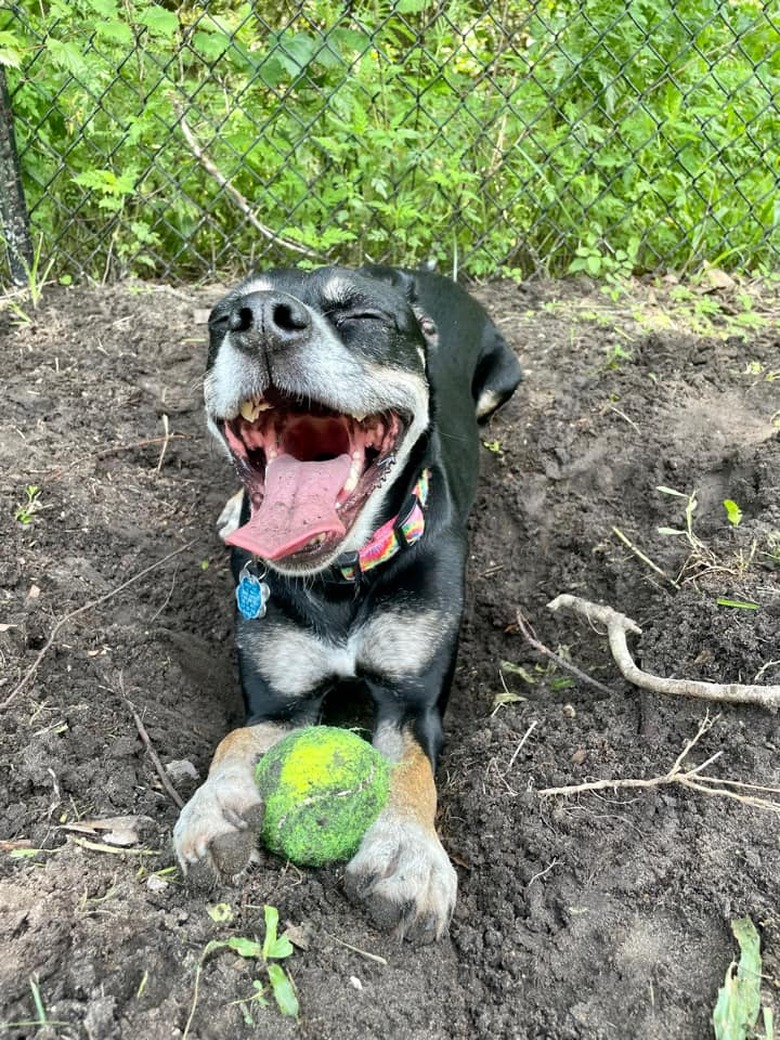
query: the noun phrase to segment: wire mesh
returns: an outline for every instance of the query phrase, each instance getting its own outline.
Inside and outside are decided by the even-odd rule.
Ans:
[[[27,0],[0,11],[0,61],[6,67],[17,146],[33,234],[60,275],[101,279],[131,275],[178,280],[225,276],[269,263],[386,261],[409,264],[432,261],[473,274],[586,271],[598,276],[664,268],[687,272],[705,261],[731,270],[768,270],[778,263],[780,205],[780,14],[776,5],[750,0],[557,0],[309,2],[159,4],[146,0],[52,0],[47,7]]]

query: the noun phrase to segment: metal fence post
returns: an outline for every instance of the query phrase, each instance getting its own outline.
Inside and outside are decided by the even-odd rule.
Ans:
[[[21,177],[21,172],[15,145],[12,111],[3,68],[0,65],[0,228],[6,249],[12,281],[17,287],[27,284],[29,270],[33,260],[33,252],[26,206]]]

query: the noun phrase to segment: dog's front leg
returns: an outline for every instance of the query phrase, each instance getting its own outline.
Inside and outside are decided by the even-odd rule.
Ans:
[[[431,755],[424,751],[411,725],[401,727],[391,722],[380,722],[373,743],[393,764],[390,798],[386,807],[366,833],[358,851],[346,868],[345,883],[348,896],[364,904],[379,925],[413,941],[424,943],[436,940],[446,932],[454,909],[457,891],[457,876],[436,832],[435,821],[437,799]],[[438,716],[431,712],[431,720],[440,731]]]
[[[273,722],[262,722],[231,731],[220,743],[215,753],[207,779],[184,807],[174,828],[173,837],[176,854],[184,871],[203,867],[211,878],[216,873],[231,878],[247,866],[256,847],[263,817],[263,807],[254,779],[255,764],[263,754],[289,732],[289,728]]]

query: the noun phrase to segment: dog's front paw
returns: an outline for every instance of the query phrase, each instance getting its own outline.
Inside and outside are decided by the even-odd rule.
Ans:
[[[177,857],[185,873],[193,870],[195,877],[205,876],[213,880],[213,873],[230,878],[241,872],[248,864],[256,847],[263,816],[263,805],[250,772],[248,776],[225,774],[210,777],[196,792],[184,807],[174,828],[173,841]]]
[[[375,921],[381,926],[415,942],[428,943],[440,938],[447,930],[454,908],[457,890],[457,875],[434,830],[386,809],[365,834],[358,852],[346,867],[345,886],[349,897],[365,904]]]

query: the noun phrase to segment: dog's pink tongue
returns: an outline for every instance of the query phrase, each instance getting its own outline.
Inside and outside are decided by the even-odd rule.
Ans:
[[[337,497],[348,477],[351,466],[350,455],[344,454],[330,460],[303,462],[285,454],[271,461],[266,468],[264,497],[260,506],[253,511],[250,521],[227,538],[227,542],[269,560],[277,560],[296,552],[318,535],[343,536],[346,530],[336,511]]]

